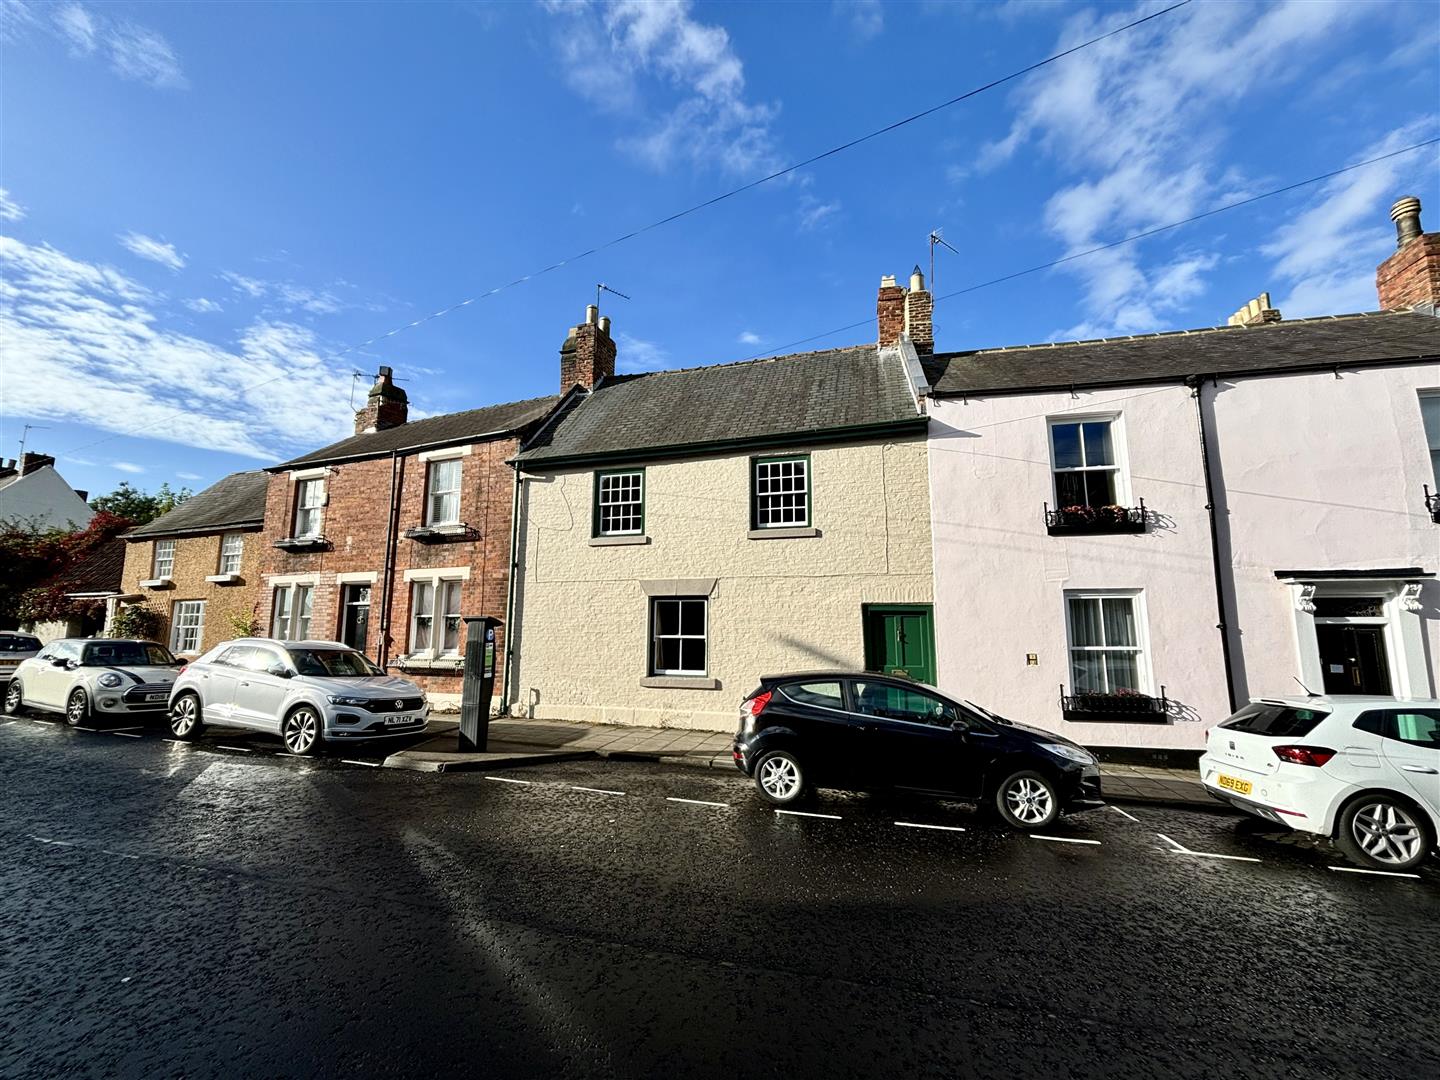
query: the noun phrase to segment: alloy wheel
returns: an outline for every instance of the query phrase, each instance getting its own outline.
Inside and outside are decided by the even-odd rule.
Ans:
[[[1005,794],[1006,805],[1015,818],[1028,825],[1038,824],[1046,820],[1051,812],[1053,800],[1050,792],[1046,785],[1039,781],[1030,777],[1022,777],[1009,786]]]
[[[198,709],[196,700],[193,696],[187,695],[177,700],[171,710],[170,727],[173,734],[182,738],[190,734],[196,725]]]
[[[801,778],[799,770],[795,762],[790,758],[777,755],[769,758],[761,763],[759,780],[764,791],[776,801],[787,801],[793,797],[800,786]]]
[[[71,726],[78,726],[84,722],[88,709],[88,702],[83,691],[78,691],[73,692],[67,702],[66,715],[67,723]]]
[[[1353,817],[1352,831],[1357,844],[1366,855],[1377,862],[1392,865],[1409,864],[1419,856],[1423,848],[1425,837],[1420,825],[1402,808],[1390,802],[1375,802],[1362,807]]]
[[[307,708],[301,708],[290,714],[285,721],[282,734],[287,748],[291,753],[299,755],[308,753],[314,746],[318,736],[319,722],[315,713]]]
[[[17,679],[11,679],[7,687],[4,710],[7,714],[14,715],[20,711],[22,698],[22,689]]]

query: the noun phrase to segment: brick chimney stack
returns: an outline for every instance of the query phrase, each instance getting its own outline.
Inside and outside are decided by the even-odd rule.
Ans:
[[[1395,201],[1389,213],[1396,226],[1398,250],[1376,269],[1376,282],[1380,307],[1385,310],[1408,309],[1423,303],[1440,305],[1440,233],[1427,233],[1422,230],[1420,219],[1421,204],[1417,197],[1407,196]]]
[[[904,331],[911,341],[919,355],[929,355],[934,353],[933,308],[933,297],[925,287],[924,276],[917,264],[912,271],[904,303]]]
[[[26,451],[22,455],[19,468],[20,476],[26,476],[44,467],[55,465],[55,460],[53,456]]]
[[[610,318],[599,317],[597,305],[587,305],[585,322],[571,329],[560,350],[560,393],[568,392],[576,384],[590,390],[602,379],[614,377],[617,347],[610,333]]]
[[[895,345],[905,328],[906,306],[906,290],[897,285],[894,275],[885,275],[881,279],[877,300],[878,344],[881,348]]]
[[[375,383],[368,394],[366,405],[355,413],[355,433],[360,434],[384,430],[405,424],[408,418],[408,398],[405,390],[393,384],[393,370],[387,366],[381,366],[378,370]]]

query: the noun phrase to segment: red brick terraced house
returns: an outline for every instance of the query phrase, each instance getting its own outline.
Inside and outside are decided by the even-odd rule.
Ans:
[[[285,640],[337,640],[362,650],[389,672],[414,680],[441,706],[459,703],[464,642],[463,615],[505,616],[510,579],[515,473],[510,463],[525,440],[545,426],[565,398],[558,394],[408,422],[408,400],[388,367],[381,367],[350,438],[270,468],[263,539],[264,559],[260,620],[268,635]],[[615,350],[607,319],[598,319],[592,309],[561,347],[561,389],[577,394],[613,371]],[[497,633],[497,656],[503,656],[504,626]]]

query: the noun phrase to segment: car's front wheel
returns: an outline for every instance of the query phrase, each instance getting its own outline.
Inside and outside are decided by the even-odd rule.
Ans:
[[[1041,773],[1031,770],[1024,770],[1008,776],[996,787],[995,806],[1001,817],[1013,827],[1030,830],[1050,825],[1058,816],[1060,808],[1058,795],[1053,783]]]
[[[4,699],[3,709],[5,714],[11,716],[19,715],[23,709],[23,689],[18,679],[12,678],[8,683]]]
[[[1413,869],[1424,861],[1430,844],[1429,836],[1421,817],[1409,804],[1382,793],[1362,796],[1345,808],[1340,817],[1336,839],[1344,854],[1363,866],[1397,872]]]
[[[90,701],[84,690],[77,688],[72,692],[67,700],[65,715],[67,724],[72,727],[77,727],[86,723],[89,719],[91,711]]]
[[[312,707],[303,705],[291,711],[284,720],[281,733],[288,752],[298,756],[310,755],[317,751],[322,741],[321,720],[318,714]]]
[[[764,799],[775,805],[790,805],[800,800],[806,791],[806,776],[800,762],[789,750],[775,750],[764,754],[757,760],[754,771],[754,779],[757,790]]]
[[[170,732],[177,740],[189,741],[198,738],[203,729],[203,710],[198,696],[192,693],[183,693],[173,702],[169,711],[168,724]]]

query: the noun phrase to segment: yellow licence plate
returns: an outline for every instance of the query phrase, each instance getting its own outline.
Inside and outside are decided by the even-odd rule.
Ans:
[[[1254,785],[1250,781],[1232,777],[1224,774],[1218,774],[1216,783],[1221,787],[1242,795],[1249,795]]]

